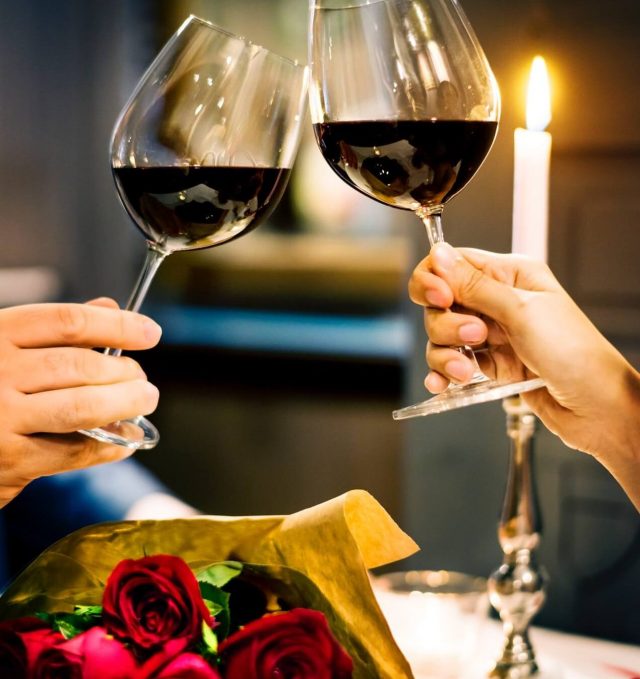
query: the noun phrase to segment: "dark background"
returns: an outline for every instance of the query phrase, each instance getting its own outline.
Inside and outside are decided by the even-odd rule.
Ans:
[[[499,403],[402,424],[391,421],[390,410],[423,397],[424,341],[420,312],[406,301],[405,287],[410,270],[425,253],[426,239],[415,219],[369,202],[347,204],[344,222],[314,211],[312,199],[327,190],[319,179],[298,169],[292,190],[268,227],[222,249],[171,257],[155,285],[147,309],[164,324],[164,343],[140,359],[163,396],[154,420],[163,435],[158,449],[138,457],[187,500],[210,514],[289,513],[355,487],[369,489],[424,549],[411,566],[455,569],[487,576],[501,561],[495,528],[504,487],[507,442]],[[299,0],[191,2],[139,0],[23,0],[0,3],[0,181],[2,191],[0,267],[44,266],[58,277],[59,289],[51,298],[81,300],[107,293],[124,302],[143,257],[144,246],[116,199],[108,165],[108,144],[112,125],[131,89],[163,40],[193,11],[293,58],[305,59],[306,3]],[[503,94],[503,114],[497,143],[479,175],[446,211],[445,227],[449,242],[502,251],[510,249],[513,129],[524,122],[524,85],[532,56],[541,52],[549,63],[553,86],[550,263],[560,279],[602,330],[637,366],[640,361],[640,267],[635,263],[640,244],[640,99],[638,92],[640,5],[636,0],[614,0],[605,6],[594,0],[541,1],[467,0],[464,5],[494,68]],[[589,457],[570,451],[541,427],[537,437],[537,479],[545,523],[539,557],[551,575],[549,599],[537,623],[598,636],[640,642],[640,524],[634,508],[604,471]],[[23,299],[9,284],[3,291],[4,304]],[[302,155],[313,146],[307,137]]]

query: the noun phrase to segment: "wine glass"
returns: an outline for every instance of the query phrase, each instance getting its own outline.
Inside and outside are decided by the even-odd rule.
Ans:
[[[310,106],[316,139],[325,159],[342,180],[360,192],[388,206],[413,211],[425,225],[431,246],[444,240],[441,219],[444,205],[472,179],[487,155],[496,136],[500,110],[499,90],[494,75],[469,23],[456,0],[311,0],[310,63],[311,73]],[[424,402],[393,412],[395,419],[432,414],[531,390],[543,385],[539,379],[508,383],[488,379],[479,369],[470,347],[457,348],[474,359],[477,371],[467,385],[452,385],[444,392]]]
[[[219,246],[247,233],[260,224],[275,208],[285,189],[298,146],[306,102],[308,69],[192,15],[169,40],[141,79],[117,120],[111,143],[111,162],[117,191],[126,210],[147,241],[147,259],[125,309],[138,311],[160,263],[172,252]],[[155,427],[142,417],[80,432],[99,440],[134,448],[152,448],[160,438]],[[110,355],[120,355],[120,350],[106,349]]]

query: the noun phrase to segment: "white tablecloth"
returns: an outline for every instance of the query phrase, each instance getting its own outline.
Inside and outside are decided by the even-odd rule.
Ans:
[[[483,679],[501,654],[503,638],[502,628],[499,622],[475,613],[459,612],[446,600],[424,602],[418,597],[400,596],[378,589],[374,580],[374,591],[398,644],[410,663],[416,679]],[[539,679],[640,679],[640,647],[532,627],[530,637],[540,668]],[[457,668],[455,655],[465,655]]]
[[[640,651],[639,647],[533,627],[530,636],[541,670],[540,679],[627,679],[640,678]],[[500,624],[495,621],[486,621],[483,625],[480,637],[478,664],[489,668],[501,649],[502,632]]]

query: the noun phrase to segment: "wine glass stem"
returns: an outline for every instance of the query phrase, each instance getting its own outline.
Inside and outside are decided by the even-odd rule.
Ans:
[[[419,208],[416,212],[418,216],[422,221],[426,229],[431,248],[437,243],[444,242],[444,238],[442,224],[442,208],[434,210],[428,210],[425,208]],[[474,372],[470,382],[473,384],[487,381],[486,377],[481,371],[474,353],[470,346],[462,345],[454,348],[473,362]]]
[[[145,260],[137,281],[135,285],[125,308],[125,310],[138,312],[145,298],[151,283],[160,265],[166,257],[167,253],[157,249],[153,246],[149,245],[147,251]],[[123,350],[119,348],[107,348],[104,353],[113,356],[120,356]]]
[[[426,229],[430,245],[433,246],[435,243],[444,242],[441,214],[442,214],[442,210],[430,211],[424,208],[420,208],[416,211],[418,216],[422,221]]]

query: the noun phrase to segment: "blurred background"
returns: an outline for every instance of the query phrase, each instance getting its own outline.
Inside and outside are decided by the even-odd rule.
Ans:
[[[502,561],[495,530],[504,490],[508,447],[501,404],[490,404],[408,423],[393,422],[390,410],[423,398],[425,369],[422,313],[406,300],[408,273],[426,253],[426,236],[415,218],[360,197],[331,174],[317,151],[308,127],[288,194],[268,224],[249,236],[218,249],[173,255],[163,266],[145,309],[165,327],[161,346],[139,359],[163,396],[153,419],[163,437],[157,449],[137,457],[186,500],[209,514],[289,513],[357,487],[370,491],[423,548],[406,566],[454,569],[486,576]],[[0,305],[40,300],[83,300],[107,294],[124,303],[144,256],[144,242],[128,220],[116,196],[108,162],[109,134],[120,108],[159,47],[191,12],[288,56],[306,61],[307,4],[302,0],[58,0],[0,2],[0,234]],[[525,84],[531,60],[538,52],[547,58],[553,91],[550,265],[597,325],[637,366],[640,362],[640,194],[640,99],[638,92],[640,5],[636,0],[613,0],[604,10],[597,0],[519,0],[465,0],[464,5],[494,68],[503,95],[503,115],[497,142],[481,172],[445,212],[445,232],[450,242],[500,251],[510,250],[514,128],[524,124]],[[640,520],[630,502],[592,458],[568,450],[541,426],[536,441],[537,482],[545,526],[539,557],[551,576],[548,602],[536,620],[539,625],[640,643]]]

